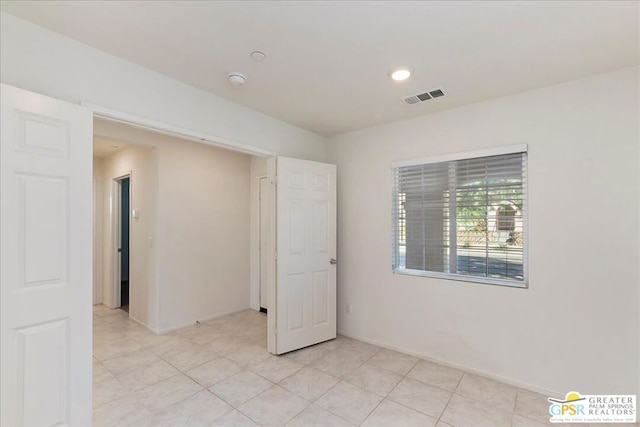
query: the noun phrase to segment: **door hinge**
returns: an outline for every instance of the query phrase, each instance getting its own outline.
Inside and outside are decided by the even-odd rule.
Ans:
[[[274,177],[271,181],[271,182],[273,186],[277,187],[277,177]]]
[[[276,249],[274,252],[274,259],[277,260],[278,258],[278,253]]]

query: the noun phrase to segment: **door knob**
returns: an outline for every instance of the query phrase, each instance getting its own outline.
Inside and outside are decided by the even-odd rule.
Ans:
[[[337,264],[337,260],[333,258],[330,260],[330,264],[332,265],[336,265]]]

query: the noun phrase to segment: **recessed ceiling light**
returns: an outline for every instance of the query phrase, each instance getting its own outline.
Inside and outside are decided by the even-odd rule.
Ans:
[[[411,75],[412,74],[411,70],[404,68],[406,69],[398,69],[391,72],[390,75],[391,78],[396,81],[402,81],[408,79]]]
[[[263,52],[259,51],[252,51],[250,55],[251,59],[252,59],[257,62],[261,62],[265,60],[266,58],[266,56]]]

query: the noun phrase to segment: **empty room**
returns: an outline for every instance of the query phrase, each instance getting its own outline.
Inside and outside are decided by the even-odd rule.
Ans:
[[[357,426],[518,427],[553,425],[638,425],[637,397],[640,392],[640,1],[0,1],[1,142],[0,147],[0,329],[0,425],[5,426]]]

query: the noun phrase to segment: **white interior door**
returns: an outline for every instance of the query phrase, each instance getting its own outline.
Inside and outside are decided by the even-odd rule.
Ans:
[[[0,367],[1,397],[0,424],[4,426],[87,425],[91,424],[92,334],[92,113],[87,109],[2,84],[1,88],[0,199],[0,214],[1,251],[0,260],[1,320]]]
[[[336,337],[336,231],[336,165],[279,157],[277,161],[277,230],[276,337],[276,353],[280,354],[332,339]]]

